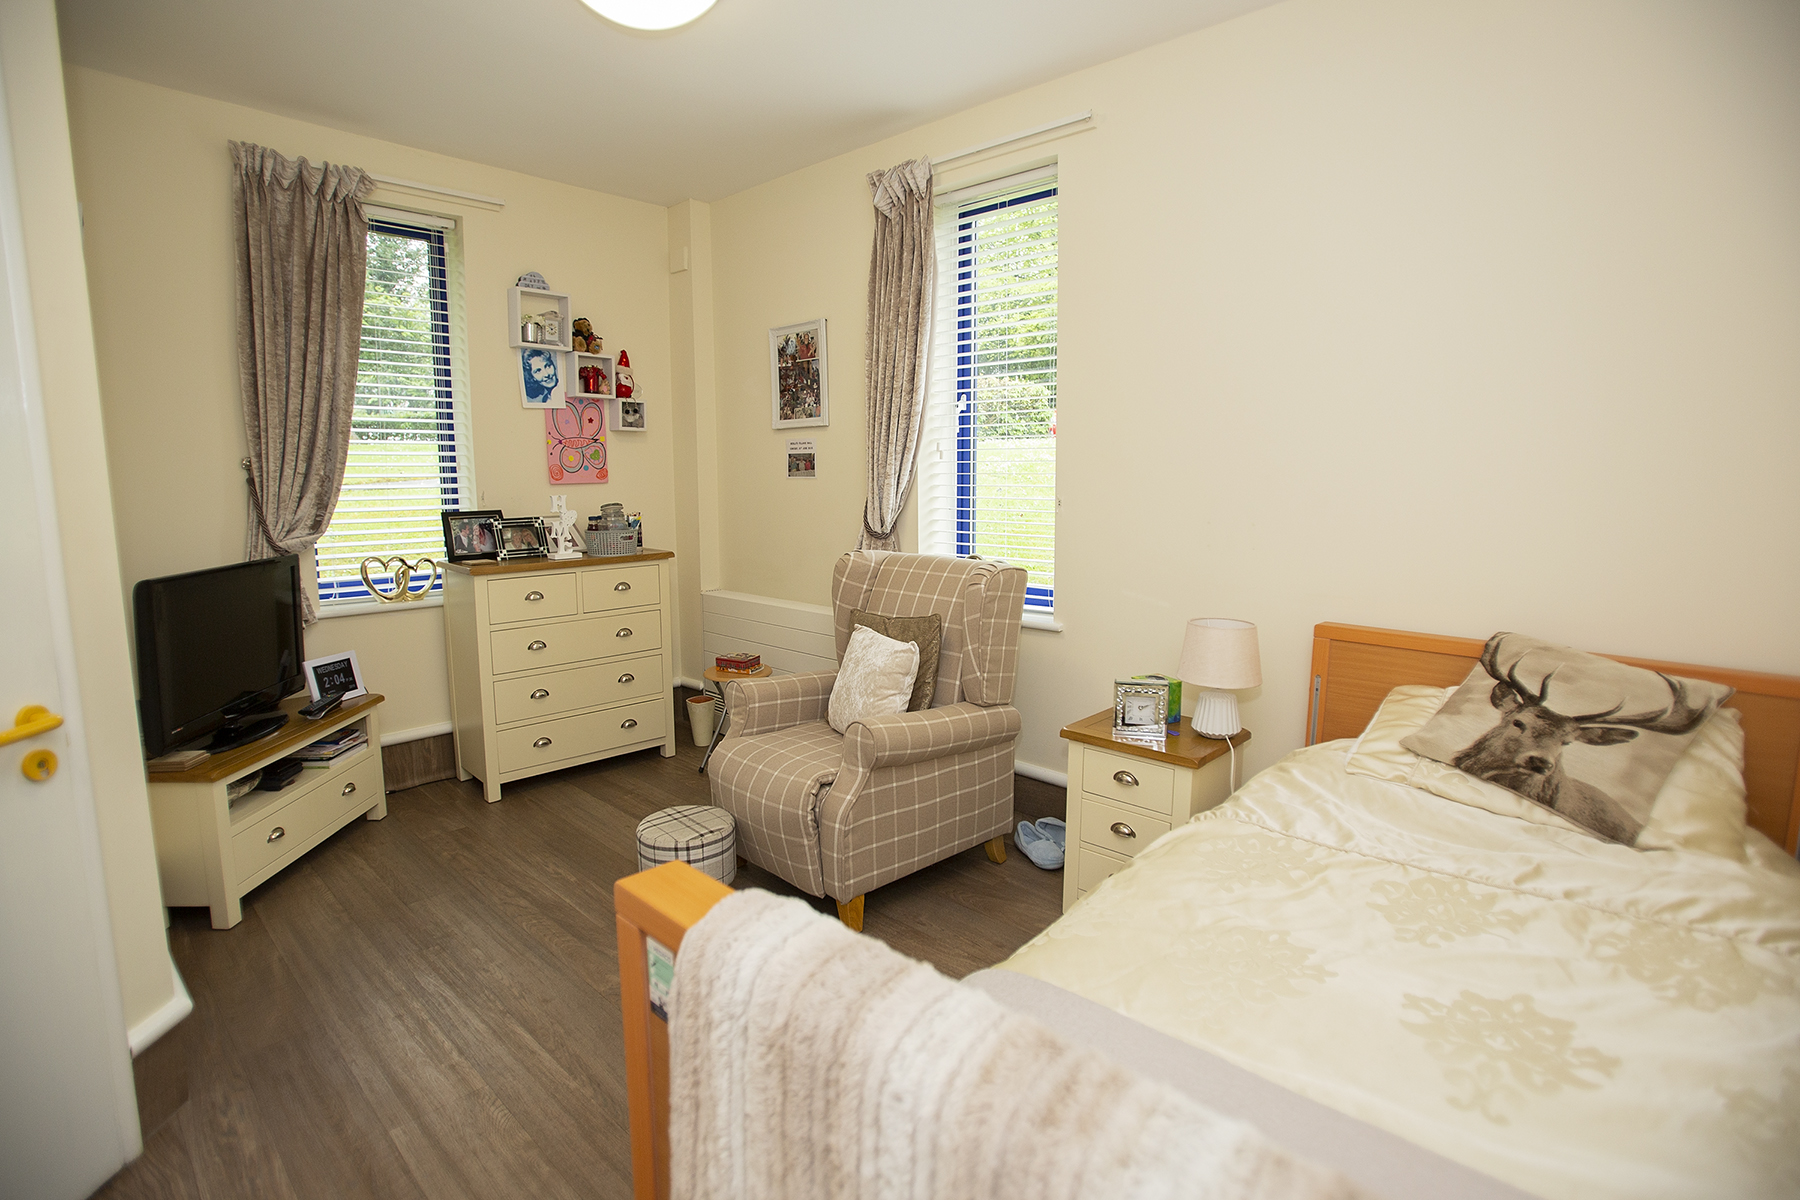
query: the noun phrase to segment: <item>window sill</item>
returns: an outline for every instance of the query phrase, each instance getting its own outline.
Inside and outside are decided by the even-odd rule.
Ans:
[[[443,595],[439,592],[416,601],[404,601],[386,602],[367,600],[320,602],[317,606],[319,620],[378,613],[438,608],[443,606]]]
[[[1053,612],[1041,612],[1026,611],[1022,617],[1022,627],[1053,632],[1062,632],[1064,628],[1062,624],[1055,619]]]

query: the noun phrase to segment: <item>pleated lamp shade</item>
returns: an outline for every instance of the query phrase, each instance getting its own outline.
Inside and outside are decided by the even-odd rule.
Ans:
[[[1262,681],[1257,627],[1251,622],[1224,618],[1198,618],[1188,621],[1178,672],[1181,679],[1206,690],[1200,691],[1193,717],[1193,728],[1206,737],[1227,738],[1241,731],[1234,690],[1260,686]]]

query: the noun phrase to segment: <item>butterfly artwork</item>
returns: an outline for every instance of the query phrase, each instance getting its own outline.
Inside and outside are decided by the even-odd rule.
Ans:
[[[605,483],[608,479],[606,441],[605,400],[572,400],[565,404],[545,411],[545,422],[548,471],[552,483]]]

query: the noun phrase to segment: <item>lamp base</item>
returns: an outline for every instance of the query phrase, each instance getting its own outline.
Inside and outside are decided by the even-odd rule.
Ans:
[[[1216,739],[1228,739],[1241,731],[1242,727],[1240,722],[1236,695],[1230,691],[1202,690],[1197,693],[1197,700],[1191,723],[1195,731],[1203,736]]]

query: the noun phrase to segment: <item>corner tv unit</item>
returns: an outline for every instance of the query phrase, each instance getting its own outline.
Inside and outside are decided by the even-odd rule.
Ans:
[[[133,589],[140,720],[146,757],[153,758],[213,736],[202,748],[217,753],[280,730],[289,717],[274,711],[282,699],[302,689],[304,652],[299,556],[288,555],[138,582]]]

